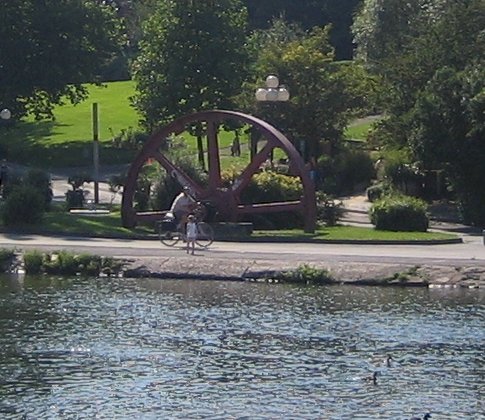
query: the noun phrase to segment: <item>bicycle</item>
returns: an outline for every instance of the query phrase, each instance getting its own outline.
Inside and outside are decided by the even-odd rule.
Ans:
[[[164,220],[157,222],[158,228],[158,235],[160,240],[165,246],[172,247],[176,245],[180,241],[186,241],[186,236],[184,226],[175,226],[175,222],[170,219],[164,219]],[[214,234],[213,229],[207,222],[196,222],[197,226],[197,238],[195,242],[198,246],[205,249],[213,243],[214,239]]]

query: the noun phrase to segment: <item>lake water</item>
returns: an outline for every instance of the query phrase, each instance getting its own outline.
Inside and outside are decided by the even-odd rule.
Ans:
[[[310,287],[236,282],[58,278],[27,278],[22,282],[0,277],[0,419],[129,419],[236,419],[404,419],[430,412],[434,419],[483,419],[485,410],[485,293],[481,290],[392,288],[341,286]],[[362,379],[378,371],[377,385]],[[387,354],[392,356],[391,367],[386,364]]]

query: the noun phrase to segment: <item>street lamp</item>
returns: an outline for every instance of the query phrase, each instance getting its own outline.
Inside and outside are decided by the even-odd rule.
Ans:
[[[264,88],[258,88],[255,93],[256,100],[259,102],[285,102],[289,100],[290,96],[289,92],[284,85],[280,85],[278,77],[274,75],[267,75]],[[252,158],[256,152],[257,148],[257,138],[251,138],[251,147],[250,154]],[[271,160],[273,159],[272,152],[271,153]]]
[[[289,92],[284,85],[280,86],[278,77],[274,75],[269,75],[266,79],[264,88],[258,88],[255,93],[256,100],[262,102],[284,102],[289,100],[290,96]]]

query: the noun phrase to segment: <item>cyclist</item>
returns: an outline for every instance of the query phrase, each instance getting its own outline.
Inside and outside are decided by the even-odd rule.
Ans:
[[[185,186],[181,192],[175,198],[172,204],[168,214],[172,214],[175,220],[176,225],[179,229],[185,222],[188,214],[192,212],[197,206],[197,203],[193,197],[189,193],[189,188]]]

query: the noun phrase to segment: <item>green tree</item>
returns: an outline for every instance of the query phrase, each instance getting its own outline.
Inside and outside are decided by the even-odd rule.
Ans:
[[[334,152],[337,148],[349,118],[358,107],[363,106],[360,100],[363,96],[359,86],[366,78],[366,72],[351,63],[338,63],[334,61],[334,50],[329,41],[329,28],[314,28],[310,33],[302,35],[297,31],[293,31],[295,39],[288,41],[277,35],[284,32],[275,25],[276,32],[266,38],[267,43],[260,46],[258,56],[253,70],[256,82],[248,87],[246,98],[254,97],[254,89],[264,84],[261,78],[271,74],[277,75],[281,83],[287,86],[291,96],[290,102],[264,103],[253,105],[253,111],[279,128],[299,147],[304,143],[305,155],[319,157],[324,151],[324,145],[328,143]],[[282,25],[280,20],[276,25]],[[246,106],[250,105],[246,99]]]
[[[307,30],[317,26],[324,26],[332,23],[332,30],[330,34],[330,40],[336,51],[336,59],[351,59],[353,51],[351,30],[350,29],[356,8],[362,0],[348,0],[344,1],[340,0],[283,0],[276,1],[262,0],[243,0],[248,9],[250,26],[254,29],[267,29],[275,19],[283,17],[287,22],[300,25],[303,29]]]
[[[482,31],[485,26],[485,4],[483,0],[419,0],[420,9],[416,8],[414,18],[407,21],[413,25],[406,24],[403,29],[395,25],[397,31],[403,31],[396,37],[402,41],[399,46],[388,44],[390,52],[377,59],[372,68],[382,75],[386,94],[385,109],[388,117],[377,129],[375,137],[388,147],[408,149],[411,153],[411,159],[425,169],[441,169],[445,171],[448,182],[461,204],[467,221],[478,224],[485,224],[485,203],[482,185],[484,173],[481,169],[485,151],[483,140],[483,114],[485,38]],[[378,4],[396,4],[395,0],[385,0]],[[382,33],[375,41],[385,37]]]
[[[74,103],[83,99],[86,93],[81,84],[94,81],[100,66],[118,50],[120,40],[121,26],[111,7],[97,3],[93,0],[12,0],[1,4],[0,11],[0,38],[2,42],[0,50],[0,73],[2,77],[0,85],[0,106],[9,108],[17,119],[29,112],[37,117],[52,117],[52,107],[66,99]]]
[[[407,1],[397,0],[364,0],[355,18],[352,29],[354,34],[354,40],[357,46],[356,53],[358,58],[364,60],[370,65],[376,64],[383,60],[394,57],[400,54],[408,38],[416,28],[416,22],[422,9],[421,6],[428,0],[411,0]]]
[[[357,50],[357,57],[364,61],[365,65],[384,79],[382,84],[384,93],[382,103],[390,113],[403,115],[413,107],[417,96],[438,69],[445,66],[451,66],[457,69],[463,69],[469,62],[483,55],[484,36],[480,34],[483,27],[485,8],[484,0],[412,0],[405,2],[398,0],[365,0],[357,16],[353,27]]]
[[[483,142],[485,138],[485,66],[472,65],[460,73],[449,67],[438,70],[419,97],[413,110],[413,128],[410,138],[411,146],[416,156],[427,169],[443,169],[460,204],[465,221],[476,225],[485,226],[485,158],[485,146]]]
[[[239,92],[246,70],[245,32],[247,15],[245,9],[239,0],[218,0],[208,1],[178,0],[167,0],[159,2],[156,13],[145,23],[143,38],[140,44],[140,53],[133,66],[133,74],[137,87],[137,93],[134,98],[134,104],[143,116],[145,126],[151,128],[159,124],[163,124],[179,116],[206,109],[232,108],[232,97]]]

